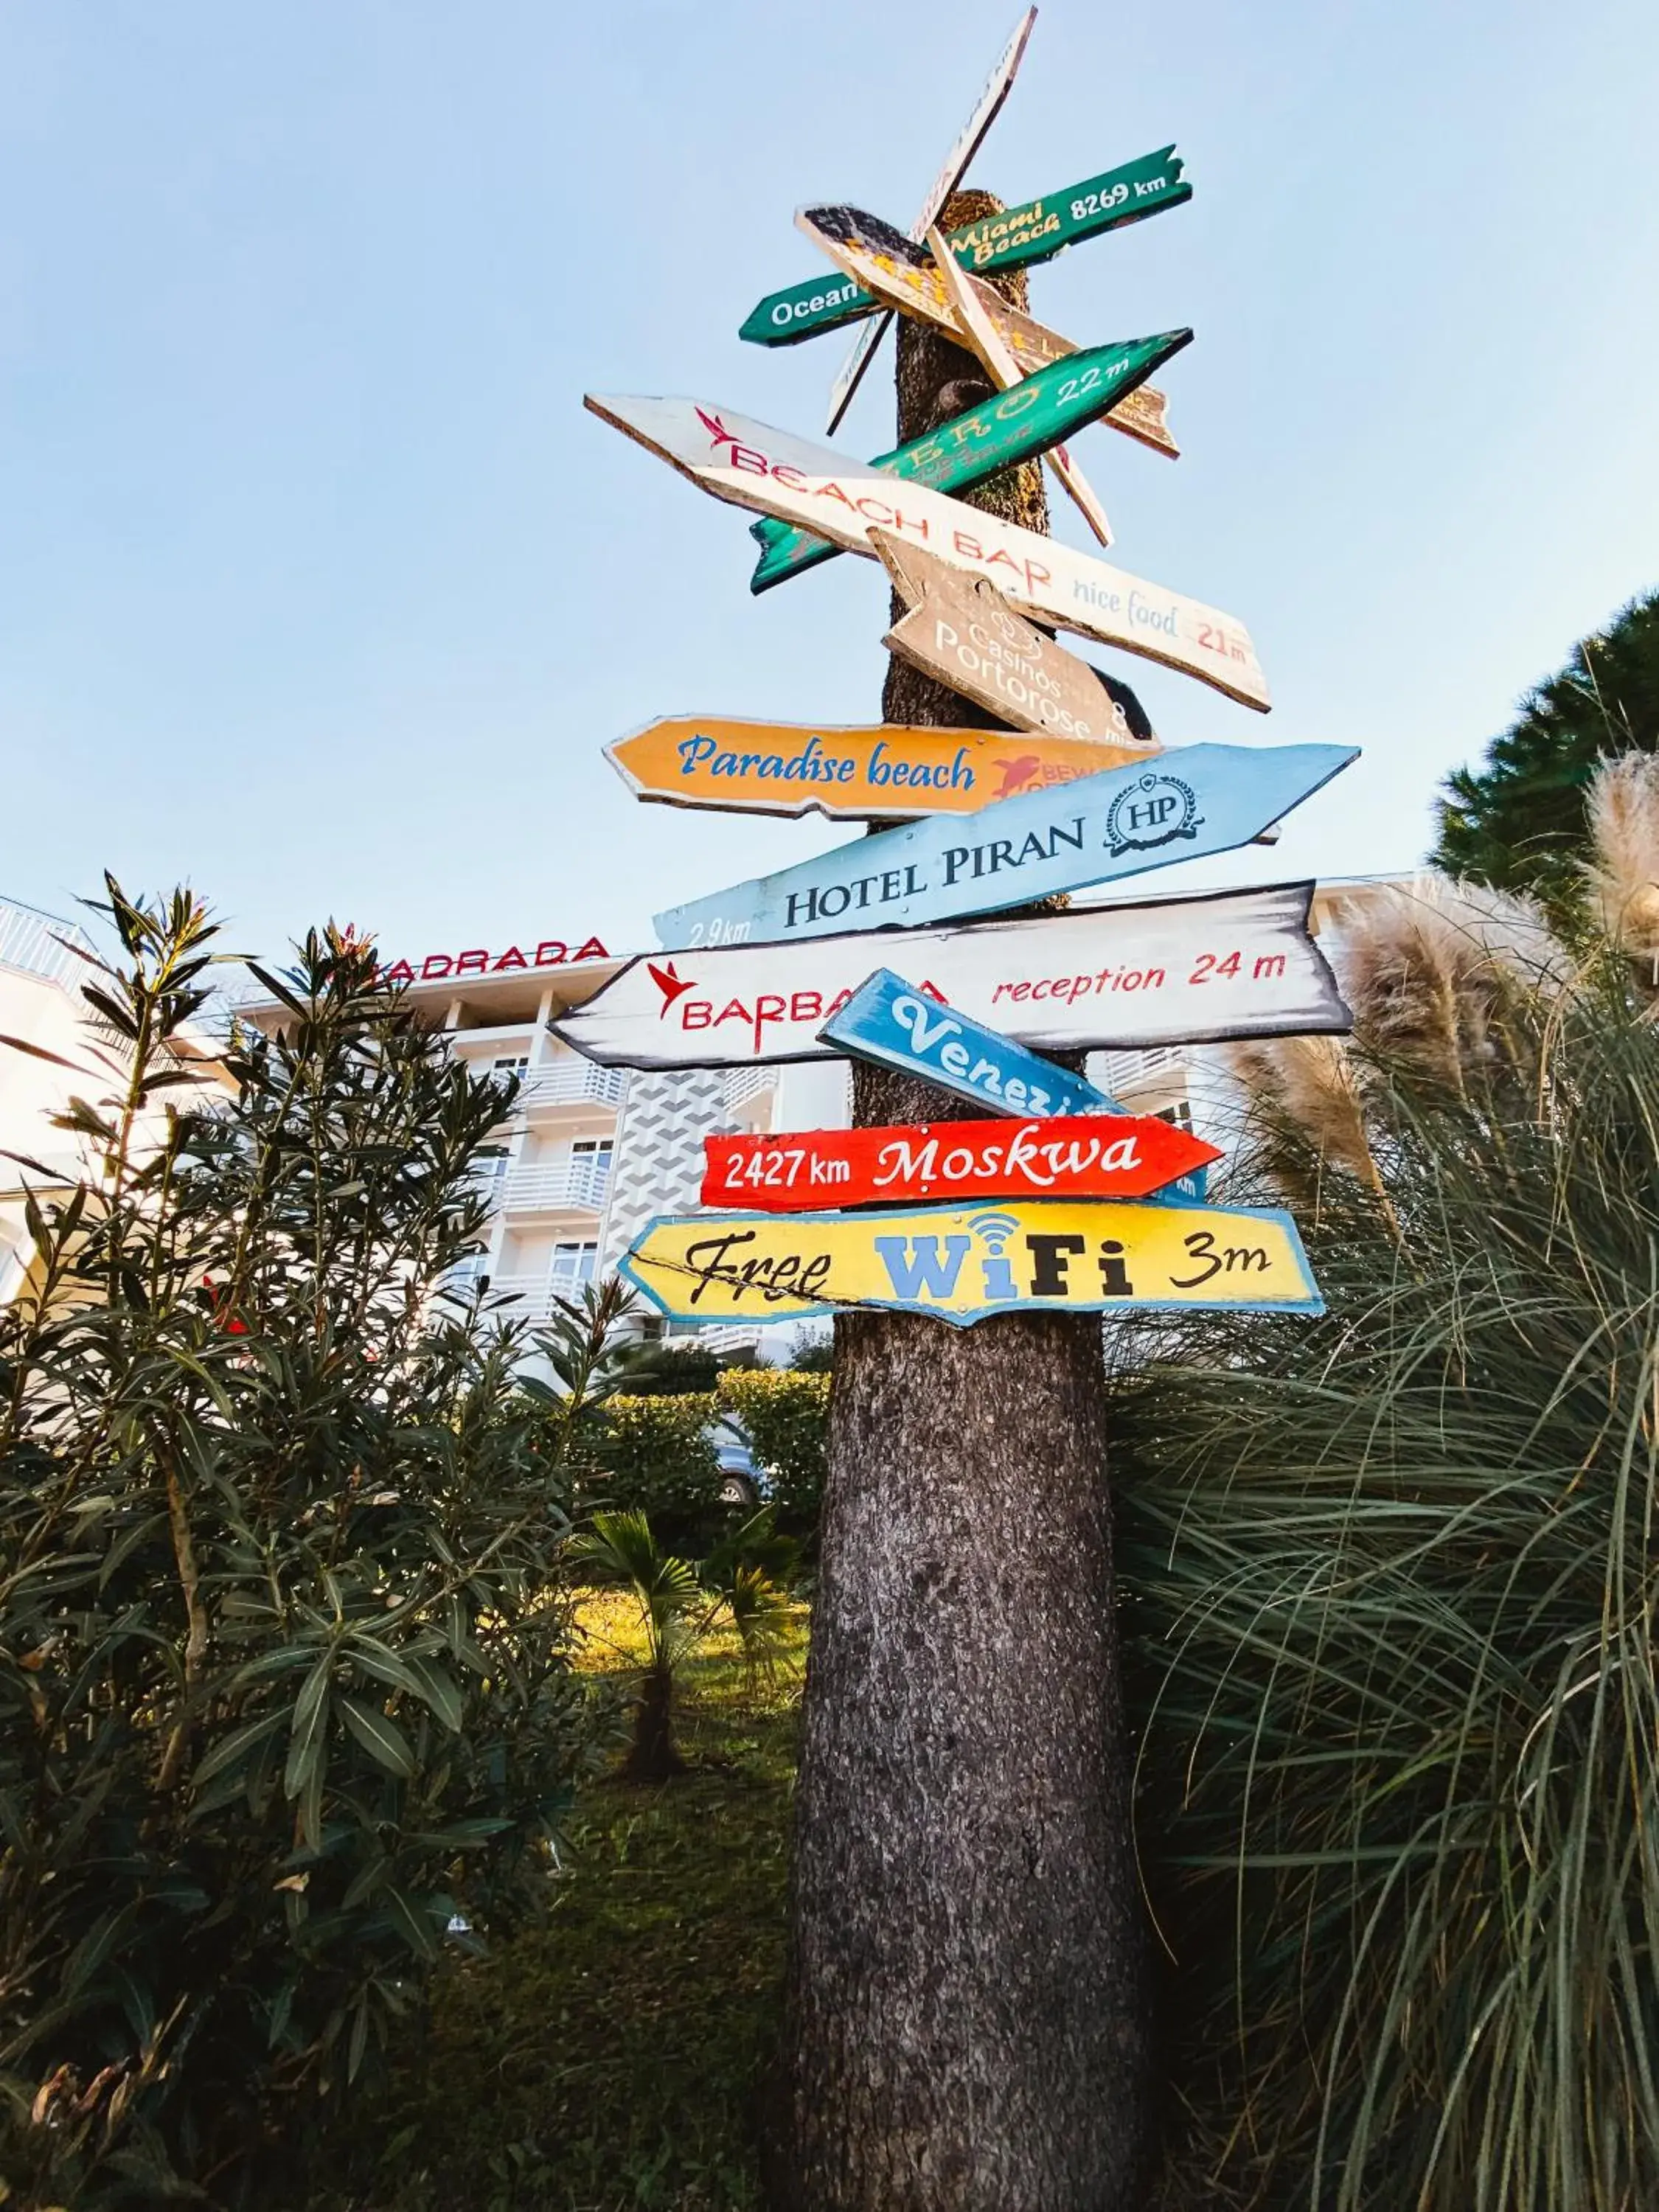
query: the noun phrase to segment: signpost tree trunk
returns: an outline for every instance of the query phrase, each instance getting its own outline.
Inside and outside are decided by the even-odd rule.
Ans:
[[[1109,2212],[1131,2203],[1140,2160],[1147,2036],[1139,1894],[1131,1836],[1128,1764],[1114,1617],[1102,1343],[1097,1320],[1027,1312],[957,1329],[926,1317],[855,1311],[838,1317],[819,1582],[805,1699],[788,1986],[770,2177],[774,2205],[795,2212]],[[988,383],[981,364],[933,329],[906,318],[899,327],[898,436],[915,437],[973,402]],[[858,1064],[854,1121],[862,1126],[963,1119],[963,1103],[909,1075]],[[995,726],[983,710],[896,658],[884,687],[883,715],[894,723]],[[971,502],[1039,532],[1048,527],[1040,465],[1030,462],[981,488]],[[951,228],[999,211],[989,194],[959,192],[944,211]],[[997,288],[1023,310],[1025,279],[1016,273]]]

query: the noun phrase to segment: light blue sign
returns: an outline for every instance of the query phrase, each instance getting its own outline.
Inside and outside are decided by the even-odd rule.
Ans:
[[[931,924],[1014,906],[1243,846],[1304,800],[1358,757],[1358,749],[1321,744],[1261,749],[1206,743],[1166,751],[1153,759],[1000,800],[972,814],[932,817],[842,846],[790,868],[666,911],[653,919],[661,945],[676,950],[765,940],[791,942],[853,930]]]
[[[874,972],[817,1033],[817,1040],[847,1054],[921,1078],[999,1113],[1023,1118],[1054,1117],[1094,1113],[1121,1114],[1127,1109],[1081,1077],[1039,1057],[1000,1033],[919,992],[891,969]]]

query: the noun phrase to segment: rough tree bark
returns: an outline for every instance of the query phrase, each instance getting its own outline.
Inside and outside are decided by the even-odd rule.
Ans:
[[[902,1314],[838,1316],[819,1581],[805,1698],[787,1997],[768,2175],[773,2205],[793,2212],[1109,2212],[1133,2202],[1140,2157],[1146,2043],[1140,1901],[1131,1840],[1128,1768],[1114,1622],[1101,1334],[1094,1319],[1020,1314],[963,1328]],[[899,323],[898,435],[915,436],[980,398],[988,385],[977,362],[913,319]],[[860,1125],[966,1117],[974,1109],[920,1080],[858,1066],[854,1117]],[[998,726],[993,717],[895,659],[884,689],[883,714],[896,722]],[[982,487],[973,502],[1036,529],[1048,527],[1040,465],[1028,465]],[[956,197],[943,220],[954,226],[1000,209],[988,194]],[[1023,275],[999,287],[1024,307]]]

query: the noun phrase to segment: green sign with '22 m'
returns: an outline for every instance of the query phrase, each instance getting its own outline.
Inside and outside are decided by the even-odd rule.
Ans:
[[[1193,338],[1190,328],[1066,355],[931,432],[872,460],[870,466],[945,493],[966,491],[1001,470],[1041,454],[1104,415]],[[766,516],[750,528],[763,552],[750,583],[757,593],[838,553],[839,548],[796,525]]]
[[[1192,185],[1182,181],[1182,163],[1170,146],[1056,194],[954,229],[947,235],[958,263],[981,276],[1047,259],[1070,245],[1180,204],[1192,197]],[[791,344],[872,313],[878,305],[868,292],[845,276],[831,276],[769,295],[757,305],[739,329],[742,340],[769,346]]]

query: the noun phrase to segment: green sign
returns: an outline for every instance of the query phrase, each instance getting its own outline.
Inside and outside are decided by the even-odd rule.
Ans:
[[[1040,454],[1110,410],[1194,337],[1190,328],[1066,355],[929,433],[871,461],[874,469],[945,492],[965,491],[1008,466]],[[757,593],[834,556],[842,549],[797,526],[769,516],[755,522],[750,531],[763,550],[750,586]]]
[[[954,230],[948,234],[957,261],[974,273],[984,275],[1047,259],[1073,244],[1179,204],[1192,197],[1192,186],[1182,180],[1182,164],[1171,146],[1055,194]],[[832,275],[769,295],[757,304],[740,327],[740,338],[769,346],[790,345],[874,312],[878,304],[868,292],[844,276]]]

